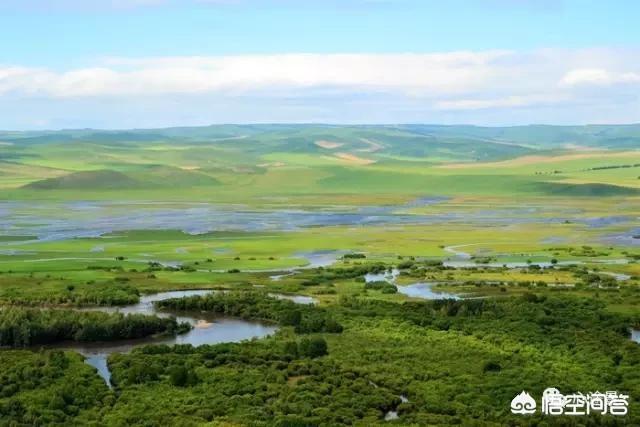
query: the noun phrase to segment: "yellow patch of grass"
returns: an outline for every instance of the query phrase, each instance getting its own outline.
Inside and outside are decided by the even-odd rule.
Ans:
[[[348,163],[354,165],[368,165],[376,162],[373,160],[361,157],[348,153],[343,152],[335,153],[335,157]]]

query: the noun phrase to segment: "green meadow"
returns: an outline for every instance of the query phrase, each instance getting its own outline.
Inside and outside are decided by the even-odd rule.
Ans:
[[[527,126],[504,128],[422,125],[374,126],[293,125],[221,125],[206,127],[112,131],[0,132],[0,421],[0,425],[106,425],[313,426],[328,425],[640,425],[640,346],[630,338],[640,324],[640,126]],[[570,417],[518,416],[510,412],[510,401],[524,389],[538,397],[549,386],[567,393],[615,390],[630,396],[627,417],[593,414],[577,422]],[[254,322],[277,329],[273,334],[214,341],[189,341],[189,337],[236,322]],[[163,301],[130,318],[126,307],[138,307],[157,292],[215,289],[213,294]],[[106,348],[124,337],[137,337],[124,351],[101,352],[105,366],[90,365],[96,350],[76,343]],[[171,316],[199,320],[186,326],[156,319],[164,306]],[[309,297],[316,303],[307,307],[279,297]]]

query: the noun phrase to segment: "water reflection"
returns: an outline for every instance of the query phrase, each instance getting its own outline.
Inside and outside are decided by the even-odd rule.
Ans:
[[[415,298],[428,299],[460,299],[460,296],[452,293],[436,291],[432,290],[433,283],[425,283],[421,282],[405,286],[397,286],[398,292],[403,294],[409,297]]]
[[[394,283],[399,275],[399,271],[396,267],[390,270],[387,270],[381,273],[367,273],[365,276],[365,282],[372,282],[385,281],[389,283]]]
[[[77,351],[86,357],[85,362],[97,369],[100,376],[104,378],[106,383],[110,385],[111,374],[107,365],[107,357],[113,353],[126,353],[139,346],[150,344],[190,344],[195,346],[228,342],[238,342],[249,339],[263,337],[273,334],[278,327],[258,322],[232,318],[204,312],[180,312],[169,310],[157,310],[153,302],[169,299],[211,294],[214,290],[188,290],[186,291],[172,291],[143,296],[138,304],[122,307],[95,307],[80,310],[89,311],[100,311],[112,313],[156,315],[160,317],[176,317],[177,322],[187,322],[194,327],[189,332],[175,336],[162,336],[131,340],[124,340],[112,342],[89,343],[67,342],[54,345],[55,348]]]
[[[273,293],[269,293],[268,295],[278,299],[288,300],[293,302],[297,304],[308,305],[317,304],[318,300],[310,296],[296,295],[283,294]]]
[[[431,299],[460,299],[460,296],[452,293],[435,291],[431,287],[437,284],[433,283],[420,282],[407,285],[397,285],[396,281],[400,274],[398,269],[395,268],[381,273],[369,273],[365,275],[365,282],[369,283],[372,282],[385,281],[392,284],[396,284],[398,292],[412,298]]]

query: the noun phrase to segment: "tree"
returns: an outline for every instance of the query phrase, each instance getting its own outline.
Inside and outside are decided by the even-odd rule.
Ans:
[[[298,326],[302,319],[302,313],[298,310],[292,310],[283,312],[280,320],[282,325],[287,326]]]
[[[194,385],[198,383],[199,379],[194,371],[184,366],[175,366],[170,369],[169,377],[172,385],[179,387],[184,387]]]
[[[304,357],[314,358],[323,356],[328,354],[327,345],[326,341],[321,337],[314,337],[310,338],[305,338],[301,340],[299,347],[300,355]]]
[[[188,373],[187,369],[183,366],[176,366],[171,369],[169,375],[172,385],[180,387],[183,387],[187,385]]]
[[[284,348],[284,353],[291,359],[295,359],[299,356],[298,345],[296,341],[289,341],[285,343]]]

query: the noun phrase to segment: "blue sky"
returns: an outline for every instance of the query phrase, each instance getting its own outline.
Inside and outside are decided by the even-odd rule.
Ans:
[[[640,1],[506,0],[295,0],[3,0],[0,6],[0,129],[25,129],[72,127],[145,127],[235,122],[411,122],[484,124],[640,122],[640,32]]]

